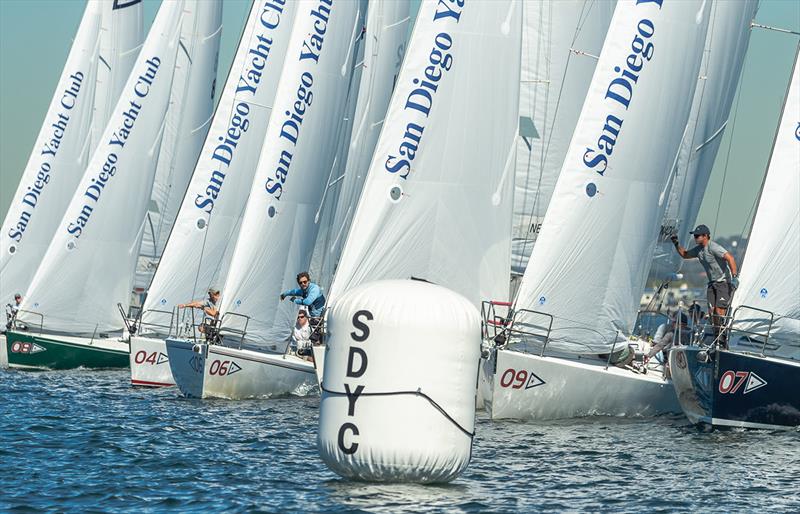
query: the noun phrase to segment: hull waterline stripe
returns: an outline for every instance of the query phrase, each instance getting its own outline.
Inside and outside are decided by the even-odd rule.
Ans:
[[[148,381],[135,379],[131,379],[131,385],[138,385],[158,387],[169,387],[177,385],[172,383],[165,383]]]

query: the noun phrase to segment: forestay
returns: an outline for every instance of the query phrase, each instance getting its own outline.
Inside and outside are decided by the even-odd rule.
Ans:
[[[222,0],[204,0],[195,4],[187,4],[181,30],[181,41],[176,63],[170,100],[170,105],[164,125],[164,130],[149,207],[146,216],[135,281],[136,286],[145,287],[149,284],[163,251],[187,185],[198,160],[198,156],[209,129],[212,114],[222,26]]]
[[[92,0],[87,5],[71,49],[40,131],[2,226],[0,250],[0,301],[6,302],[16,293],[24,294],[53,236],[99,138],[92,135],[104,128],[113,107],[107,103],[117,101],[132,66],[143,37],[141,3],[133,2],[114,8],[111,2]]]
[[[502,297],[508,294],[510,251],[511,198],[513,187],[513,156],[518,111],[521,25],[521,3],[516,1],[476,1],[464,3],[423,1],[398,80],[338,267],[328,303],[357,284],[380,279],[419,277],[444,285],[478,305],[482,297]]]
[[[46,329],[81,334],[112,330],[123,325],[116,304],[128,305],[133,273],[141,237],[140,228],[150,193],[169,98],[184,5],[184,1],[173,1],[162,5],[98,147],[95,151],[37,272],[22,305],[23,310],[42,313]],[[19,317],[29,324],[39,324],[39,316],[23,313]]]
[[[377,0],[369,3],[366,26],[364,56],[351,136],[348,143],[347,162],[341,179],[341,185],[329,235],[322,249],[324,253],[325,276],[330,277],[343,247],[379,135],[381,131],[389,103],[401,66],[409,34],[410,2],[406,0]],[[322,283],[330,282],[323,278]]]
[[[555,316],[551,338],[558,345],[592,353],[606,353],[614,343],[617,331],[626,335],[632,326],[648,271],[664,208],[658,202],[679,147],[688,117],[708,22],[706,1],[677,2],[669,0],[620,0],[617,4],[609,32],[537,242],[522,281],[516,304],[518,308],[533,309]],[[541,316],[522,316],[522,320],[535,324],[545,321]]]
[[[223,282],[255,173],[267,129],[296,10],[294,3],[271,0],[256,0],[252,6],[207,137],[162,257],[148,291],[144,307],[144,319],[168,325],[168,320],[152,310],[171,311],[174,305],[202,295],[207,287]]]
[[[602,0],[550,0],[523,3],[522,55],[518,136],[516,148],[514,211],[512,234],[512,273],[523,274],[536,240],[581,110],[582,102],[586,95],[614,9],[614,2]]]
[[[672,179],[667,207],[661,231],[661,238],[666,240],[675,232],[684,243],[694,226],[720,144],[722,140],[741,73],[750,37],[750,23],[754,17],[758,4],[757,0],[743,0],[734,2],[714,2],[711,7],[709,27],[702,61],[690,115]],[[678,257],[671,244],[668,244],[667,255],[677,263]]]
[[[337,148],[338,138],[337,129],[344,113],[350,73],[353,67],[352,41],[363,21],[358,2],[335,2],[331,0],[304,0],[295,3],[296,13],[288,50],[274,103],[274,116],[270,119],[262,151],[222,295],[221,307],[223,326],[244,329],[243,316],[250,317],[247,327],[247,340],[257,343],[283,341],[289,332],[296,307],[288,302],[280,303],[280,290],[296,286],[295,274],[309,265],[317,230],[314,219]]]
[[[732,309],[747,305],[774,313],[775,320],[769,333],[769,341],[783,346],[777,353],[800,358],[800,268],[798,264],[798,252],[800,245],[800,71],[796,54],[791,81],[776,137],[773,150],[747,247],[745,258],[742,264],[739,288],[734,295]],[[742,307],[736,315],[735,328],[766,334],[769,315]]]

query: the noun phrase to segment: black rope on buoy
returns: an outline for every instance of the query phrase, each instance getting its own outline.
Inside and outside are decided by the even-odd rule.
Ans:
[[[415,391],[376,392],[363,392],[357,396],[396,396],[407,395],[420,396],[425,399],[448,420],[462,432],[470,438],[474,438],[476,432],[471,432],[465,429],[434,400],[429,396],[420,390]],[[322,391],[335,396],[348,396],[346,393],[329,390],[322,385],[319,386]]]

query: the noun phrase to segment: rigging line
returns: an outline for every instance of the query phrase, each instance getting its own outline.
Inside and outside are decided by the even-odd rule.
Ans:
[[[426,400],[450,422],[460,431],[469,437],[474,439],[475,433],[467,430],[457,421],[437,402],[419,388],[415,391],[402,391],[380,392],[362,392],[355,397],[366,397],[371,396],[375,397],[398,396],[408,395],[421,397]],[[324,392],[334,396],[345,397],[349,397],[355,395],[344,392],[333,391],[328,389],[322,383],[319,388]]]

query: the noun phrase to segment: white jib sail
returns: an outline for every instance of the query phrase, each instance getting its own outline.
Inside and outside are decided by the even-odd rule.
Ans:
[[[184,1],[169,1],[161,6],[98,147],[95,151],[24,299],[22,309],[43,315],[45,329],[81,334],[112,330],[123,325],[116,303],[128,304],[141,235],[141,223],[147,208],[170,94]],[[30,324],[40,324],[41,317],[24,313],[19,317]]]
[[[714,2],[711,7],[709,26],[704,53],[693,101],[691,114],[674,172],[666,212],[662,223],[661,238],[667,241],[672,233],[677,233],[681,241],[686,242],[695,224],[713,166],[727,123],[749,42],[751,29],[750,24],[754,17],[758,4],[757,0],[742,0],[734,2]],[[677,263],[679,258],[669,242],[666,249],[667,255]]]
[[[344,112],[352,63],[354,31],[360,19],[359,2],[336,2],[332,0],[303,0],[295,3],[296,13],[288,50],[274,104],[275,114],[270,120],[258,166],[222,294],[223,325],[241,328],[240,319],[232,314],[248,316],[247,340],[258,343],[283,341],[288,333],[296,306],[279,300],[281,290],[296,286],[295,274],[308,268],[318,227],[313,221],[337,150],[338,136],[337,131]]]
[[[210,126],[213,109],[215,84],[222,27],[222,0],[203,0],[195,3],[187,3],[182,24],[181,42],[174,74],[169,110],[167,115],[149,207],[144,222],[143,237],[134,285],[142,288],[149,285],[165,246],[168,237]]]
[[[510,250],[511,196],[513,192],[513,155],[518,114],[521,23],[521,1],[438,2],[431,0],[422,3],[409,45],[332,286],[329,302],[335,302],[336,295],[361,283],[382,279],[418,277],[442,284],[478,304],[483,297],[505,297],[508,293]]]
[[[800,357],[800,269],[797,262],[800,249],[800,67],[796,56],[791,81],[768,169],[741,269],[740,285],[733,298],[733,311],[742,305],[770,311],[775,318],[769,334],[769,342],[781,344],[780,354]],[[769,314],[742,307],[736,315],[735,328],[766,335]]]
[[[518,137],[516,150],[514,212],[512,234],[512,273],[523,274],[536,240],[581,110],[609,25],[614,9],[615,2],[602,0],[549,0],[523,3],[522,56]]]
[[[104,127],[111,113],[105,106],[108,98],[118,99],[123,85],[110,79],[112,73],[127,77],[133,64],[128,55],[135,56],[142,39],[142,7],[137,1],[112,10],[112,3],[93,0],[88,3],[44,121],[3,224],[0,240],[0,302],[6,302],[16,293],[25,293],[76,188],[97,141],[92,135],[97,126]],[[102,42],[113,40],[116,45],[106,50]]]
[[[144,318],[169,322],[169,315],[164,319],[151,311],[171,311],[174,305],[204,295],[207,288],[223,282],[253,181],[268,125],[296,11],[295,3],[276,0],[256,0],[253,4],[245,26],[205,143],[159,265],[148,290],[144,306]]]
[[[406,0],[378,0],[370,3],[367,16],[363,63],[346,166],[343,174],[337,203],[330,230],[330,236],[326,242],[324,261],[327,269],[333,269],[343,247],[353,216],[383,124],[394,87],[399,73],[408,39],[410,18],[410,2]]]
[[[664,208],[658,201],[679,148],[689,113],[708,23],[708,7],[705,1],[620,0],[617,4],[606,41],[539,236],[521,284],[516,303],[518,308],[533,309],[554,316],[552,342],[582,352],[605,353],[613,346],[617,330],[626,335],[632,326],[648,271]],[[547,323],[543,317],[535,315],[521,317],[530,324]]]

